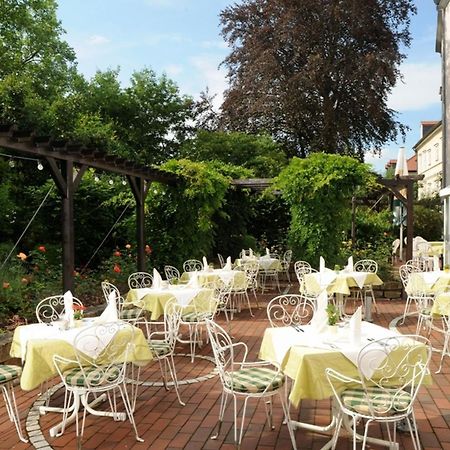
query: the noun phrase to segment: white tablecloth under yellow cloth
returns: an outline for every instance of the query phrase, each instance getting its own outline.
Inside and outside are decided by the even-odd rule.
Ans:
[[[258,262],[261,270],[273,270],[282,271],[282,266],[280,260],[276,258],[272,258],[264,256],[260,257],[247,257],[244,259],[235,259],[235,266],[243,266],[247,262]]]
[[[316,293],[320,293],[325,287],[329,294],[338,293],[336,294],[350,295],[350,287],[359,287],[358,281],[354,279],[353,273],[347,273],[342,271],[337,273],[335,278],[326,286],[321,286],[320,279],[320,272],[305,274],[304,279],[304,287],[307,292]],[[368,272],[357,272],[358,276],[365,276],[364,283],[366,285],[378,286],[383,284],[383,282],[376,273]]]
[[[209,308],[209,302],[214,293],[213,289],[203,288],[191,288],[185,285],[173,285],[159,289],[132,289],[127,293],[126,303],[131,303],[147,311],[151,312],[151,320],[157,320],[164,315],[164,310],[165,306],[170,300],[174,299],[184,306],[191,303],[199,310],[203,310],[205,306]]]
[[[241,270],[212,269],[211,269],[206,271],[190,272],[184,272],[181,277],[181,280],[187,282],[196,274],[198,278],[198,282],[200,286],[204,286],[213,283],[224,283],[226,286],[233,282],[233,286],[238,287],[244,286],[246,282],[245,272]]]
[[[332,347],[322,342],[336,342],[337,338],[333,335],[314,335],[307,332],[299,332],[292,328],[266,328],[259,354],[260,359],[279,365],[285,374],[293,380],[289,398],[294,406],[298,406],[302,399],[310,399],[319,400],[331,397],[333,393],[325,374],[326,368],[332,368],[349,377],[359,378],[357,366],[339,350]],[[377,326],[363,321],[363,335],[360,347],[369,343],[367,332]],[[378,327],[377,338],[385,332],[386,336],[395,334],[389,330]],[[278,347],[278,342],[282,342],[285,352],[284,358]],[[426,382],[431,384],[431,377],[427,377]],[[287,342],[293,342],[292,346]],[[344,389],[344,383],[341,388]]]
[[[31,390],[37,387],[43,382],[52,378],[57,375],[57,371],[53,363],[53,355],[57,354],[70,359],[76,359],[74,347],[68,340],[51,338],[41,338],[48,326],[45,324],[32,324],[17,327],[14,333],[10,351],[11,357],[20,358],[23,356],[21,339],[21,332],[26,328],[28,336],[29,327],[33,328],[33,333],[36,337],[27,341],[26,348],[25,361],[20,382],[21,388],[25,390]],[[128,360],[140,364],[145,364],[152,360],[152,356],[143,332],[139,329],[135,327],[134,341],[128,355]],[[73,334],[73,330],[58,331],[63,337],[64,333],[69,333]],[[120,330],[117,334],[117,339],[120,339]],[[105,354],[105,361],[107,361],[107,348]],[[77,328],[78,332],[82,328]]]

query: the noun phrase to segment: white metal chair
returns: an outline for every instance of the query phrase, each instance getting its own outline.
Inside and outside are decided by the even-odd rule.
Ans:
[[[19,439],[23,442],[29,442],[24,436],[21,426],[20,418],[15,397],[14,388],[14,383],[18,381],[22,373],[22,369],[20,366],[12,365],[2,365],[0,367],[0,385],[5,403],[7,413],[10,421],[14,423]]]
[[[129,305],[125,305],[124,299],[121,295],[119,290],[116,286],[111,283],[107,281],[103,281],[101,284],[102,289],[106,303],[108,304],[110,295],[113,291],[115,293],[115,297],[117,308],[118,315],[119,319],[129,322],[134,325],[140,323],[140,319],[143,313],[142,307],[135,306],[131,304]]]
[[[183,268],[184,272],[188,272],[201,271],[203,268],[203,264],[201,261],[194,259],[188,259],[190,260],[186,260],[183,264]]]
[[[59,355],[54,355],[53,360],[56,368],[66,389],[64,404],[63,423],[60,435],[64,433],[69,411],[75,417],[77,438],[82,439],[85,423],[86,411],[93,415],[113,417],[116,421],[128,417],[134,430],[137,441],[144,442],[138,434],[133,415],[133,411],[126,386],[127,361],[133,342],[134,329],[132,325],[124,322],[99,323],[81,330],[75,338],[74,345],[76,359],[72,360]],[[104,393],[107,395],[111,411],[99,411],[92,409],[89,403],[89,395],[97,396]],[[116,392],[119,391],[126,412],[117,412]],[[80,405],[84,406],[82,424],[80,431],[78,413]]]
[[[386,338],[374,341],[363,347],[359,353],[357,360],[357,364],[359,375],[357,379],[350,378],[330,368],[326,368],[326,374],[334,394],[334,400],[338,407],[337,418],[337,424],[333,438],[333,449],[335,448],[342,424],[353,436],[353,448],[356,449],[356,441],[362,437],[357,433],[357,423],[363,419],[365,423],[362,439],[362,449],[364,449],[368,440],[368,428],[372,422],[379,422],[386,425],[390,442],[394,445],[396,441],[396,423],[406,419],[415,450],[420,449],[420,445],[414,413],[413,405],[424,377],[428,372],[428,367],[431,356],[431,346],[429,340],[421,336],[411,335],[405,335]]]
[[[232,395],[234,410],[234,440],[239,449],[242,441],[246,409],[249,398],[264,398],[269,425],[273,430],[272,413],[272,396],[279,394],[293,448],[297,449],[293,430],[291,425],[284,386],[286,380],[284,375],[279,368],[271,368],[268,362],[247,362],[248,349],[246,344],[242,342],[233,343],[227,332],[215,322],[207,320],[207,328],[216,363],[223,389],[220,407],[217,431],[210,439],[216,439],[220,432],[227,403],[228,397]],[[237,398],[244,398],[244,403],[239,434],[237,417],[238,413]],[[243,353],[242,358],[237,359],[236,354],[239,350]]]
[[[262,294],[266,288],[266,283],[268,278],[272,278],[275,282],[277,286],[279,293],[281,289],[280,287],[278,274],[281,267],[281,263],[277,254],[270,254],[270,258],[274,260],[269,267],[265,267],[261,262],[260,267],[259,273],[260,283]]]
[[[243,303],[246,302],[251,316],[254,317],[251,307],[250,299],[248,295],[249,283],[249,277],[247,274],[247,270],[252,271],[252,266],[246,264],[242,266],[242,270],[244,273],[244,278],[239,279],[238,277],[234,277],[230,283],[230,307],[231,319],[234,319],[234,311],[241,312]],[[251,272],[253,277],[255,272]],[[256,307],[260,308],[259,307],[258,302]],[[251,267],[248,270],[247,267]]]
[[[279,326],[284,327],[294,325],[305,325],[310,322],[316,310],[316,301],[309,297],[304,295],[292,294],[287,294],[275,297],[267,304],[267,314],[271,327],[277,327]]]
[[[283,255],[283,257],[281,261],[281,272],[284,272],[288,281],[289,285],[291,283],[290,276],[290,266],[292,258],[292,250],[287,250]]]
[[[176,267],[169,265],[165,265],[164,267],[164,271],[166,279],[168,280],[169,284],[175,284],[179,282],[181,276],[179,271]]]
[[[64,300],[64,295],[57,295],[48,297],[40,301],[36,307],[35,311],[38,322],[43,323],[48,323],[63,319],[65,311]],[[73,302],[74,305],[83,306],[81,301],[74,297]]]
[[[131,274],[128,278],[128,283],[129,289],[148,288],[152,287],[153,279],[152,275],[146,272],[136,272]]]
[[[304,282],[304,275],[311,272],[311,265],[306,261],[299,260],[294,263],[294,270],[298,281],[300,286],[300,290],[302,289]]]
[[[410,280],[411,274],[419,272],[419,266],[412,264],[405,264],[399,267],[399,273],[404,289],[407,295],[407,298],[401,323],[403,324],[410,309],[412,303],[414,303],[418,312],[423,307],[428,300],[432,301],[431,300],[434,296],[431,292],[427,292],[423,287],[419,285],[415,286],[414,284],[409,282]],[[409,292],[406,292],[407,286]]]
[[[181,400],[178,388],[178,383],[173,356],[178,335],[179,326],[181,317],[181,311],[178,307],[174,297],[173,300],[166,303],[164,313],[164,331],[155,331],[150,334],[148,341],[149,346],[153,356],[159,363],[165,389],[169,390],[167,382],[167,370],[170,373],[178,400],[181,405],[185,407],[185,403]]]
[[[253,293],[257,304],[257,308],[259,308],[259,305],[257,296],[256,291],[258,287],[258,279],[260,267],[258,261],[254,260],[249,260],[244,263],[242,267],[245,273],[246,278],[247,282],[247,290],[251,290]]]
[[[376,261],[369,259],[358,260],[354,265],[354,271],[359,272],[378,273],[378,265]],[[365,283],[362,288],[357,290],[357,298],[361,295],[361,302],[364,303],[368,294],[370,293],[372,300],[372,304],[374,308],[376,313],[378,313],[378,309],[372,286],[370,283]]]

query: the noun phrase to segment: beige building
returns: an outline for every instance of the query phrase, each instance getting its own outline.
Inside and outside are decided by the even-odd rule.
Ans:
[[[429,121],[425,122],[421,122],[421,138],[413,148],[416,153],[417,159],[417,173],[424,176],[423,180],[419,182],[418,195],[419,199],[438,195],[442,187],[443,167],[443,163],[442,159],[443,153],[443,134],[442,121]]]

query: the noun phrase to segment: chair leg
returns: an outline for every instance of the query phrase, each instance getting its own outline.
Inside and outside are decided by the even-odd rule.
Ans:
[[[180,395],[178,389],[178,383],[173,356],[174,355],[170,355],[170,356],[167,360],[169,369],[172,379],[174,383],[174,386],[179,403],[183,406],[185,406],[185,403],[181,400]]]
[[[406,302],[404,311],[403,316],[403,318],[401,324],[403,325],[405,321],[406,316],[409,310],[411,302],[411,299],[408,295]]]
[[[269,400],[264,402],[265,409],[266,413],[267,420],[269,425],[269,427],[272,431],[275,428],[273,422],[273,413],[272,400],[270,396],[269,399]]]
[[[245,291],[243,295],[246,297],[248,306],[250,313],[251,317],[254,317],[254,315],[252,311],[250,302],[249,297],[247,291]]]
[[[228,399],[228,395],[229,394],[224,391],[222,391],[221,400],[219,410],[219,416],[217,425],[216,429],[216,433],[210,438],[213,440],[217,439],[217,438],[220,433],[223,422],[223,418],[226,407],[226,404]]]
[[[240,430],[239,434],[239,438],[237,441],[237,400],[235,396],[234,397],[234,408],[235,414],[234,412],[235,418],[235,444],[240,448],[241,443],[243,435],[243,432],[245,420],[245,416],[247,405],[247,404],[249,397],[245,397],[244,402],[242,416]]]
[[[6,407],[8,415],[10,419],[14,424],[20,440],[26,443],[29,441],[24,437],[22,430],[20,420],[20,416],[18,410],[13,386],[11,382],[1,385]]]
[[[407,417],[407,421],[411,436],[412,440],[413,440],[414,448],[416,450],[420,450],[421,448],[418,432],[418,429],[414,413],[412,410],[411,417]]]
[[[291,440],[293,450],[297,450],[294,431],[290,418],[289,406],[288,405],[285,397],[280,390],[279,393],[280,399],[285,417],[286,425],[287,423],[288,430]]]
[[[135,437],[138,442],[144,442],[144,439],[143,439],[139,437],[137,429],[132,410],[131,409],[130,401],[127,390],[125,385],[119,385],[118,387],[121,394],[122,398],[126,411],[128,417],[133,428],[135,433]]]
[[[440,373],[442,368],[443,360],[445,356],[445,355],[448,351],[449,339],[450,336],[448,332],[446,332],[445,335],[444,339],[444,343],[441,356],[440,363],[438,370],[434,373]]]

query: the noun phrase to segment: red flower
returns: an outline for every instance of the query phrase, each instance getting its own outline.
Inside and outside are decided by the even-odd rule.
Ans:
[[[42,245],[38,247],[38,250],[43,253],[47,252],[46,251],[46,247]]]
[[[10,288],[10,283],[8,282],[3,282],[3,288],[6,289]]]
[[[145,246],[145,251],[147,255],[151,254],[152,252],[152,248],[148,245]]]
[[[120,257],[121,255],[120,251],[116,250],[114,253],[114,256]]]
[[[115,264],[113,269],[115,273],[116,272],[117,273],[121,273],[122,270],[121,269],[119,265],[117,264]]]
[[[86,310],[86,307],[84,305],[74,304],[73,303],[72,307],[74,311],[82,311]]]

